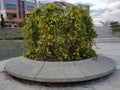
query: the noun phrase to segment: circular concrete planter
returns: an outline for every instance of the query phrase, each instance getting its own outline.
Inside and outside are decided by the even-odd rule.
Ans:
[[[97,59],[98,60],[93,60],[92,58],[80,61],[62,62],[55,62],[39,61],[31,60],[22,56],[20,57],[14,58],[6,64],[5,69],[7,73],[11,75],[22,79],[35,81],[42,82],[69,82],[84,81],[93,79],[101,77],[107,75],[111,73],[115,70],[116,64],[113,60],[107,57],[101,56],[99,55]]]

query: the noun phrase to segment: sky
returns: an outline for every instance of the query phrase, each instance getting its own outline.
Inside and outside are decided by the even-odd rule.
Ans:
[[[104,21],[102,22],[109,21],[119,21],[120,23],[120,0],[39,0],[42,1],[48,2],[57,1],[64,1],[69,2],[75,4],[73,3],[77,3],[86,4],[90,6],[90,14],[92,17],[93,21],[95,25],[103,25],[98,21]]]

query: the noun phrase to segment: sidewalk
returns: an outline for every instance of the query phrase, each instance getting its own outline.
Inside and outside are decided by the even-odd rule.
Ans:
[[[102,78],[90,81],[82,82],[71,83],[63,84],[49,84],[32,82],[26,81],[15,79],[14,79],[11,77],[7,75],[3,72],[3,68],[5,64],[7,61],[5,60],[0,62],[0,90],[120,90],[120,43],[116,42],[118,43],[112,43],[106,42],[108,43],[96,43],[96,46],[92,47],[97,51],[97,53],[102,55],[107,56],[115,60],[117,64],[116,71],[112,74],[108,76],[106,76]]]

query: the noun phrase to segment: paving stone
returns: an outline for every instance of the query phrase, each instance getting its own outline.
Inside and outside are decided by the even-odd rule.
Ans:
[[[81,61],[74,62],[75,66],[86,75],[86,80],[88,80],[98,78],[102,76],[106,75],[114,71],[115,67],[115,64],[114,66],[110,66],[109,64],[109,60],[107,64],[107,61],[106,62],[106,64],[102,63],[101,63],[96,60],[95,60],[88,59],[83,61],[79,62]],[[104,62],[105,60],[104,58],[106,57],[102,58]]]
[[[73,62],[45,62],[45,64],[43,68],[40,72],[36,78],[36,80],[40,81],[49,82],[65,82],[78,81],[82,81],[86,80],[86,76],[81,72],[74,66]]]

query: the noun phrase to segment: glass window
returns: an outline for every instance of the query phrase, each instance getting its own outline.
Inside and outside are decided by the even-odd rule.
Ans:
[[[12,19],[13,18],[17,18],[17,17],[16,13],[7,13],[7,17]]]
[[[15,10],[16,10],[16,5],[12,4],[6,4],[6,9]]]
[[[27,10],[31,10],[31,11],[35,8],[31,6],[27,6]]]

